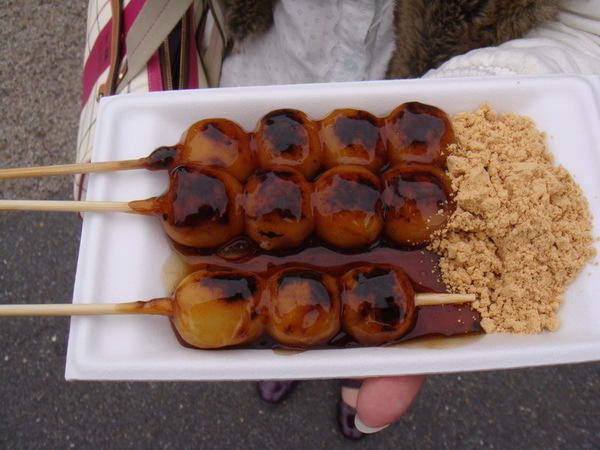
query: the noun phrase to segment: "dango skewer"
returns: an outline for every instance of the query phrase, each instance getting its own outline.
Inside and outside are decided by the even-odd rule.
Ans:
[[[240,182],[247,180],[254,171],[280,165],[289,165],[311,180],[323,170],[346,164],[359,164],[375,173],[387,165],[410,162],[428,163],[444,167],[449,145],[456,141],[448,115],[439,108],[417,102],[405,102],[386,117],[377,117],[365,111],[353,109],[337,109],[321,120],[313,120],[304,112],[293,109],[282,109],[269,112],[260,119],[255,131],[247,131],[234,121],[222,118],[203,119],[188,127],[176,145],[159,147],[145,158],[116,161],[98,161],[63,165],[0,169],[0,179],[105,172],[136,169],[161,170],[191,164],[216,165],[224,168]]]
[[[360,165],[337,166],[323,173],[314,183],[310,183],[295,169],[285,166],[256,172],[244,186],[224,169],[216,166],[179,166],[170,172],[169,187],[163,194],[149,199],[126,202],[101,202],[0,200],[0,209],[89,212],[112,211],[137,213],[156,217],[160,220],[167,235],[176,243],[194,248],[217,248],[237,237],[246,235],[261,248],[268,251],[297,248],[313,233],[328,244],[343,249],[353,249],[366,246],[375,241],[383,233],[394,242],[410,246],[426,244],[433,232],[443,226],[453,211],[452,193],[449,180],[440,168],[422,164],[395,166],[380,177]]]
[[[250,343],[266,332],[281,344],[296,347],[314,346],[325,343],[342,329],[362,345],[382,344],[399,338],[409,330],[414,320],[416,306],[473,302],[474,295],[450,294],[415,294],[408,279],[401,269],[386,265],[382,266],[368,265],[354,269],[338,279],[317,270],[300,267],[285,268],[266,279],[251,273],[236,270],[215,268],[197,271],[184,278],[171,297],[157,298],[146,301],[121,303],[0,305],[0,316],[63,316],[86,315],[137,314],[161,315],[169,317],[182,339],[192,346],[205,349],[228,347]]]

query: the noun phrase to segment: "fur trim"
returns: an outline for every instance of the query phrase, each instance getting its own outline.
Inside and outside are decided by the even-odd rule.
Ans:
[[[238,51],[241,47],[244,40],[259,36],[265,33],[273,24],[273,13],[274,5],[277,0],[222,0],[225,19],[225,32],[229,42],[232,44],[232,51]]]
[[[391,79],[420,77],[430,69],[439,67],[446,60],[476,48],[496,46],[509,40],[522,37],[531,29],[546,21],[556,19],[560,0],[397,0],[395,10],[396,47],[389,65],[387,77]]]

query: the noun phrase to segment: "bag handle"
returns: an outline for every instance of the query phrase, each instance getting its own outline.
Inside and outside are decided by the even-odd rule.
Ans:
[[[208,86],[214,87],[219,85],[222,64],[225,54],[228,49],[228,41],[226,31],[224,14],[219,0],[205,0],[208,5],[208,9],[213,14],[205,14],[200,30],[202,42],[198,46],[198,48],[205,76],[207,79]],[[207,26],[211,27],[207,33],[206,30]],[[211,19],[214,23],[206,23]]]
[[[106,82],[100,86],[98,97],[112,95],[123,90],[132,79],[146,67],[147,63],[153,55],[184,15],[194,0],[147,0],[135,20],[125,38],[127,53],[122,59],[123,22],[122,17],[122,0],[111,0],[111,10],[113,23],[111,37],[111,53],[109,75]],[[207,41],[198,46],[204,73],[199,75],[204,77],[208,86],[217,86],[220,76],[221,65],[227,46],[227,37],[225,33],[224,16],[219,0],[197,0],[198,7],[204,12],[203,27],[206,26],[206,18],[210,15],[214,22],[209,34],[201,33],[200,38]]]
[[[117,92],[129,83],[146,65],[148,61],[180,20],[190,6],[193,0],[150,0],[145,3],[127,35],[125,40],[127,50],[127,54],[121,65],[118,83]]]
[[[112,24],[111,35],[110,58],[109,73],[106,82],[100,85],[99,88],[98,97],[114,95],[119,78],[119,74],[117,67],[121,59],[121,39],[123,27],[122,6],[122,0],[111,0],[111,10]]]

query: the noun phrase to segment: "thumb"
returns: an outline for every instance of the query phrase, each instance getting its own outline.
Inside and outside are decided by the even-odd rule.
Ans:
[[[408,409],[419,392],[426,377],[425,375],[409,375],[403,376],[370,378],[365,380],[360,389],[357,402],[357,415],[363,424],[374,428],[382,427],[387,425],[401,417]]]

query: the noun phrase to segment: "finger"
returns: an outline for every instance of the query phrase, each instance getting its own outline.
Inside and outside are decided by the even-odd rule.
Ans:
[[[365,380],[358,394],[357,407],[359,421],[368,427],[377,428],[388,425],[402,416],[410,406],[420,390],[422,385],[426,378],[426,375],[407,375],[409,376],[386,377],[371,378]]]

